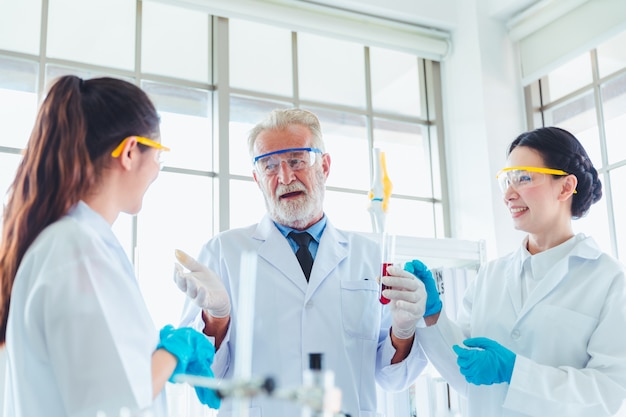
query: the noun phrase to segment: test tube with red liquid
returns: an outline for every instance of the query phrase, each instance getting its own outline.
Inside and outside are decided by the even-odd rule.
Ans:
[[[381,248],[381,279],[379,285],[379,300],[381,304],[387,304],[391,301],[382,295],[382,291],[390,287],[388,287],[382,283],[382,277],[388,276],[387,268],[394,265],[395,247],[395,235],[383,233],[382,237]]]

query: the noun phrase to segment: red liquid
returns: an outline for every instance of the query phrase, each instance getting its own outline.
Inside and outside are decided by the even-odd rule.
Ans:
[[[391,301],[390,300],[382,295],[382,291],[388,288],[390,288],[386,285],[382,284],[382,276],[386,276],[390,275],[387,272],[387,267],[392,266],[393,266],[393,263],[382,263],[382,273],[380,286],[379,293],[379,300],[381,304],[387,304]]]

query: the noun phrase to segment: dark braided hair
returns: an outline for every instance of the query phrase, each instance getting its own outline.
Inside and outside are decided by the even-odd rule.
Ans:
[[[534,149],[541,154],[547,167],[562,170],[576,176],[578,183],[573,197],[571,210],[573,219],[581,218],[587,213],[591,205],[599,201],[602,196],[602,185],[597,173],[586,151],[576,137],[566,130],[556,127],[544,127],[520,134],[508,147],[507,156],[518,146],[523,146]]]

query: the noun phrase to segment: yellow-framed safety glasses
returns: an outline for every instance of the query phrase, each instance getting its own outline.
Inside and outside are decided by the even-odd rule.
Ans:
[[[147,138],[139,136],[128,136],[112,151],[111,156],[115,158],[119,157],[121,153],[123,148],[128,140],[132,138],[136,139],[138,143],[150,147],[152,147],[164,152],[170,151],[170,148],[164,146],[157,142]]]
[[[547,175],[567,176],[571,174],[562,170],[549,168],[524,166],[514,166],[501,169],[501,170],[495,175],[501,190],[504,194],[510,186],[519,191],[521,189],[534,187],[543,183]],[[574,190],[574,194],[576,194],[576,190]]]

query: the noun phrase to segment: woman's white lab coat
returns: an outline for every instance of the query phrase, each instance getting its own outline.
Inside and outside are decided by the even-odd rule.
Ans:
[[[7,367],[4,417],[95,417],[98,411],[104,411],[108,417],[118,417],[121,406],[137,411],[148,409],[156,416],[164,416],[167,410],[163,394],[152,404],[151,357],[158,341],[158,334],[146,308],[128,258],[105,220],[81,201],[69,214],[45,229],[29,248],[20,265],[12,291],[6,343]]]
[[[274,376],[280,388],[294,388],[302,385],[302,372],[308,368],[308,353],[323,353],[323,368],[335,372],[335,384],[342,390],[342,410],[354,417],[376,417],[375,379],[385,388],[401,390],[415,380],[426,364],[423,352],[415,342],[410,355],[403,363],[389,365],[394,351],[389,338],[390,312],[378,302],[378,287],[376,279],[380,267],[379,248],[373,241],[358,235],[337,230],[328,222],[322,235],[308,284],[288,242],[267,215],[259,225],[227,231],[215,237],[203,247],[199,260],[220,276],[230,294],[233,307],[229,333],[217,352],[213,367],[217,378],[233,378],[235,351],[238,345],[252,343],[252,375],[260,377]],[[238,305],[239,288],[249,277],[240,277],[241,251],[252,251],[258,255],[253,340],[238,340],[236,329],[237,313],[244,309]],[[301,414],[300,407],[285,401],[259,397],[251,399],[250,417],[293,417]],[[181,324],[203,329],[199,308],[188,301]],[[220,409],[219,417],[230,416],[232,404],[226,400]]]
[[[534,416],[600,417],[615,415],[626,398],[626,282],[623,266],[600,250],[592,238],[576,235],[577,242],[567,256],[557,261],[529,295],[525,303],[521,303],[521,290],[522,248],[510,255],[494,261],[485,266],[467,290],[456,326],[448,320],[443,311],[437,325],[418,330],[418,337],[428,356],[440,372],[456,390],[468,398],[469,417],[511,417]],[[464,338],[482,336],[493,339],[517,354],[510,385],[505,383],[488,386],[467,384],[459,372],[455,355],[451,349],[452,344],[462,345]]]

